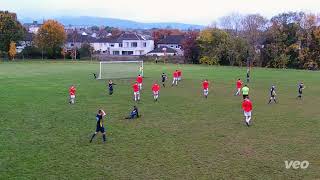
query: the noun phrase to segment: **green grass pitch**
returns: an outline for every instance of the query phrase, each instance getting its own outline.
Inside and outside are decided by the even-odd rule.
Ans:
[[[138,105],[143,117],[132,121],[124,120],[134,104],[132,97],[131,80],[115,79],[116,86],[113,96],[108,96],[105,81],[92,79],[92,72],[97,72],[99,67],[98,63],[82,62],[77,63],[65,62],[22,62],[18,63],[0,63],[0,179],[207,179],[320,179],[320,110],[320,72],[265,69],[253,68],[252,73],[252,81],[249,85],[254,108],[253,115],[253,125],[249,128],[244,125],[241,107],[241,97],[233,97],[236,79],[245,77],[245,68],[229,67],[210,67],[198,65],[145,64],[144,69],[146,77],[141,101]],[[151,91],[151,85],[154,80],[160,80],[161,72],[166,72],[169,76],[168,86],[171,80],[172,73],[177,67],[183,70],[183,82],[177,87],[161,88],[159,103],[154,103]],[[105,123],[107,131],[107,143],[103,144],[101,135],[97,136],[91,145],[88,140],[95,129],[95,114],[100,107],[108,113]],[[285,160],[310,161],[308,169],[285,169]],[[68,87],[72,84],[77,85],[77,101],[75,105],[68,105]],[[279,104],[267,105],[271,84],[276,84]],[[209,97],[206,101],[202,96],[201,82],[205,77],[211,81]],[[296,100],[297,92],[297,83],[302,80],[306,85],[303,100]]]

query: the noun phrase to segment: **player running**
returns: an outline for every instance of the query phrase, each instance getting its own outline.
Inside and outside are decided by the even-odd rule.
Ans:
[[[243,89],[242,87],[242,91],[243,99],[247,98],[249,95],[249,90],[250,90],[248,86],[247,85],[244,85]]]
[[[209,90],[209,83],[207,79],[205,80],[204,80],[202,84],[204,97],[207,99]]]
[[[140,101],[140,91],[138,83],[136,82],[137,83],[133,84],[132,89],[133,87],[134,94],[134,98],[135,102]]]
[[[164,73],[163,72],[161,76],[162,82],[162,86],[165,87],[165,82],[167,79],[167,75]]]
[[[305,86],[303,82],[301,82],[300,84],[299,82],[298,89],[298,94],[297,99],[298,97],[301,101],[302,97],[302,90],[305,89]]]
[[[98,132],[101,132],[103,136],[103,142],[107,141],[106,140],[106,135],[104,126],[103,117],[107,115],[106,114],[101,108],[99,111],[98,109],[98,114],[96,116],[96,122],[97,122],[96,126],[96,130],[94,134],[92,136],[90,140],[90,144]]]
[[[276,94],[275,87],[273,84],[270,90],[270,98],[268,103],[269,105],[272,101],[272,100],[276,103],[277,103],[276,98]]]
[[[160,89],[160,85],[159,85],[155,82],[152,87],[153,94],[154,100],[154,101],[158,101],[159,93]]]
[[[109,80],[108,85],[109,91],[109,95],[112,95],[113,93],[113,89],[114,91],[113,86],[116,85],[116,84],[111,81],[113,80]]]
[[[247,125],[249,128],[251,119],[252,113],[252,103],[249,98],[250,97],[246,97],[243,101],[242,104],[242,108],[244,112],[246,126]]]
[[[139,88],[139,90],[142,90],[143,77],[139,74],[136,80],[138,84]]]
[[[177,86],[178,84],[178,70],[176,70],[173,74],[173,79],[172,86],[175,85]]]
[[[75,102],[76,89],[74,85],[72,85],[69,89],[69,93],[70,97],[69,102],[70,104],[74,104]]]
[[[243,83],[241,80],[242,79],[238,79],[236,83],[236,86],[237,90],[235,94],[235,96],[239,96],[240,94]]]

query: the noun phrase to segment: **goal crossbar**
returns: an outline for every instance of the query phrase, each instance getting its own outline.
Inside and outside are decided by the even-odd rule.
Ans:
[[[99,66],[100,64],[99,70],[99,74],[98,79],[102,79],[102,64],[114,64],[129,63],[141,63],[141,69],[142,67],[141,72],[142,77],[143,75],[143,67],[144,69],[143,61],[135,60],[137,61],[100,61]]]

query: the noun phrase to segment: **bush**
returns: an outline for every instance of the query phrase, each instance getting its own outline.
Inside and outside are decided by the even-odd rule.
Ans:
[[[200,62],[201,64],[214,65],[218,65],[219,59],[215,56],[211,57],[207,56],[202,56],[204,57],[200,58]]]

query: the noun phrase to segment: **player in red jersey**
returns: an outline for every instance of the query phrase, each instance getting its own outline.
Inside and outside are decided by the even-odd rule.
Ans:
[[[143,77],[139,74],[136,80],[138,84],[140,91],[142,89]]]
[[[176,70],[173,74],[173,79],[172,86],[175,85],[177,86],[178,84],[178,70]]]
[[[178,81],[181,81],[182,77],[182,71],[180,70],[177,71],[178,75]]]
[[[235,94],[235,96],[239,96],[240,94],[243,83],[241,80],[242,79],[238,79],[236,83],[236,86],[237,90]]]
[[[244,112],[245,120],[247,126],[248,126],[249,128],[252,114],[252,103],[248,97],[247,97],[243,100],[242,104],[242,108]]]
[[[140,94],[139,89],[140,91],[139,86],[137,82],[132,85],[132,86],[134,94],[134,100],[136,101],[140,101]]]
[[[70,97],[69,102],[70,104],[74,104],[75,102],[76,89],[74,85],[72,85],[69,89],[69,93]]]
[[[153,95],[155,101],[157,101],[159,96],[160,86],[155,82],[152,87]]]
[[[203,81],[202,84],[203,89],[203,93],[206,99],[208,97],[209,87],[209,83],[207,79]]]

